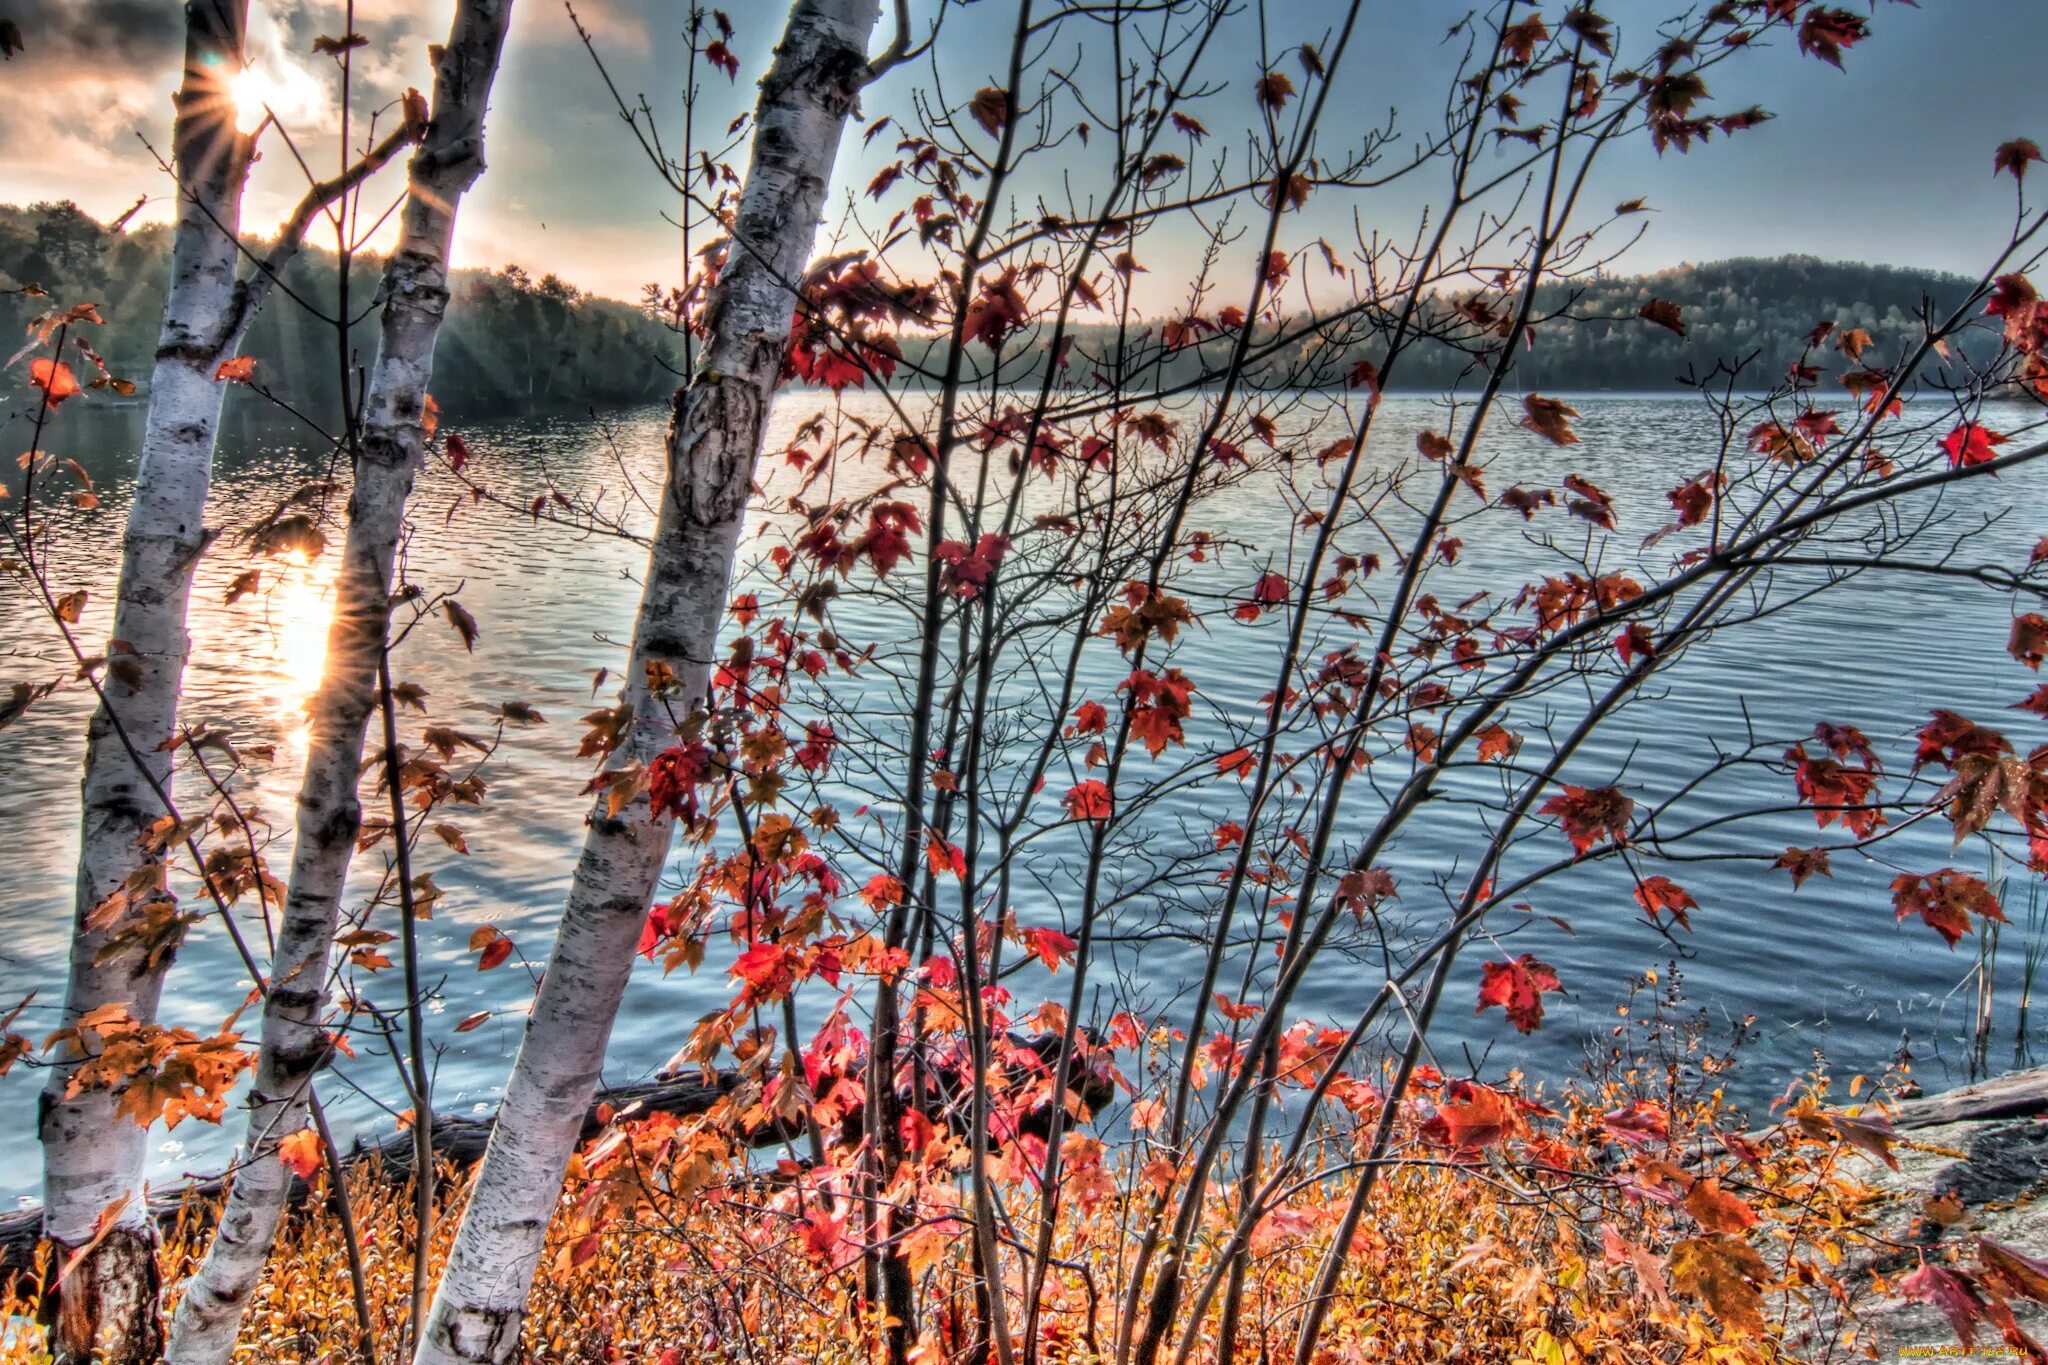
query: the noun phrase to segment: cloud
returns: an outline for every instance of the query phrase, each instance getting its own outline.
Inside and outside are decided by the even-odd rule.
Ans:
[[[660,216],[669,196],[641,160],[560,6],[537,2],[518,6],[488,125],[491,169],[466,202],[457,254],[464,262],[493,266],[513,258],[609,293],[633,297],[640,283],[672,267],[674,243]],[[12,153],[0,162],[0,203],[68,199],[104,222],[149,195],[135,222],[168,221],[174,206],[170,180],[143,145],[143,136],[164,157],[171,153],[172,96],[183,69],[183,7],[168,0],[0,0],[0,14],[21,26],[26,49],[0,67],[0,139]],[[338,71],[332,60],[312,54],[313,38],[343,34],[349,22],[345,0],[252,0],[249,43],[252,62],[281,76],[280,62],[315,82],[311,98],[287,117],[293,145],[318,174],[331,174],[339,162]],[[443,38],[454,0],[354,0],[354,28],[370,41],[351,55],[351,142],[390,125],[390,105],[408,86],[429,89],[428,45]],[[650,24],[654,0],[575,0],[617,77],[631,89],[662,89],[672,38],[668,16]],[[274,132],[266,133],[243,205],[246,230],[265,234],[281,221],[304,192],[305,178],[291,152]],[[403,188],[403,167],[393,166],[365,194],[361,222],[375,221]],[[387,246],[393,227],[388,221],[369,249]]]
[[[1,11],[15,22],[23,37],[24,51],[11,59],[8,77],[10,84],[32,74],[20,69],[82,63],[145,69],[176,65],[182,61],[184,25],[183,7],[160,0],[13,0]]]
[[[6,63],[0,79],[0,140],[10,151],[0,183],[0,196],[17,202],[72,198],[103,218],[124,210],[144,189],[156,193],[165,187],[135,133],[141,131],[167,150],[171,113],[170,96],[183,64],[183,8],[154,0],[9,0],[0,10],[20,28],[25,48]]]

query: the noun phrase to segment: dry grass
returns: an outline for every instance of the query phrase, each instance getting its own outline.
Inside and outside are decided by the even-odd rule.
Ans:
[[[1762,1362],[1778,1360],[1812,1315],[1801,1305],[1849,1296],[1829,1275],[1857,1226],[1862,1191],[1841,1145],[1788,1123],[1746,1151],[1723,1142],[1733,1118],[1716,1094],[1664,1105],[1670,1133],[1654,1143],[1616,1142],[1612,1116],[1649,1092],[1645,1076],[1634,1073],[1613,1084],[1551,1100],[1554,1116],[1525,1109],[1511,1137],[1465,1153],[1431,1145],[1419,1126],[1374,1197],[1356,1239],[1317,1359],[1330,1365],[1388,1362]],[[706,1174],[698,1142],[684,1197],[677,1197],[677,1131],[636,1133],[635,1154],[571,1185],[534,1289],[525,1347],[529,1361],[836,1365],[878,1358],[856,1248],[815,1234],[812,1214],[833,1207],[833,1172],[777,1181],[730,1158]],[[1040,1326],[1050,1361],[1083,1365],[1109,1354],[1131,1250],[1160,1173],[1134,1166],[1135,1151],[1112,1156],[1063,1203]],[[310,1202],[286,1229],[247,1317],[240,1360],[287,1365],[362,1360],[345,1243],[329,1203]],[[1353,1175],[1341,1168],[1350,1138],[1333,1133],[1319,1156],[1322,1179],[1310,1179],[1256,1235],[1240,1317],[1238,1362],[1289,1360],[1297,1314]],[[973,1314],[966,1225],[945,1216],[965,1196],[931,1179],[917,1195],[924,1233],[907,1243],[923,1286],[918,1365],[936,1365],[966,1348]],[[378,1361],[400,1360],[411,1273],[412,1213],[406,1189],[359,1165],[347,1178],[362,1241]],[[1753,1248],[1769,1276],[1746,1289],[1689,1280],[1684,1248],[1713,1242],[1692,1192],[1709,1173],[1758,1220],[1733,1242]],[[210,1210],[191,1206],[165,1229],[166,1283],[176,1284],[203,1251]],[[0,1306],[12,1324],[0,1359],[44,1360],[31,1318],[34,1286],[15,1285]],[[1235,1214],[1229,1189],[1216,1196],[1189,1264],[1198,1284]],[[435,1244],[444,1255],[462,1190],[456,1177]],[[1215,1359],[1213,1312],[1189,1359],[1202,1365]],[[939,1140],[929,1173],[957,1168],[958,1155]],[[1022,1284],[1010,1284],[1012,1313],[1021,1305]],[[1016,1211],[1035,1201],[1007,1190]]]

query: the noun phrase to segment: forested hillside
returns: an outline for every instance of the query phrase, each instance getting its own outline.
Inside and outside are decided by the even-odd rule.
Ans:
[[[1681,267],[1645,276],[1612,276],[1577,283],[1573,317],[1613,320],[1547,327],[1517,365],[1525,387],[1651,389],[1673,387],[1689,366],[1703,373],[1717,361],[1738,361],[1756,354],[1761,379],[1775,380],[1818,322],[1832,321],[1842,328],[1861,327],[1874,337],[1871,359],[1889,358],[1921,334],[1919,310],[1929,302],[1943,319],[1965,297],[1975,282],[1943,273],[1891,266],[1827,262],[1810,256],[1743,258]],[[1678,304],[1687,330],[1684,337],[1638,318],[1639,308],[1652,297]],[[1417,384],[1443,382],[1449,356],[1435,355],[1409,380]],[[1825,367],[1846,368],[1847,360],[1832,348],[1816,359]],[[1549,307],[1564,302],[1563,286],[1549,286]]]
[[[1517,363],[1516,378],[1524,388],[1648,390],[1676,388],[1689,369],[1703,374],[1717,361],[1760,357],[1749,373],[1760,383],[1776,376],[1818,321],[1871,332],[1875,357],[1891,356],[1919,333],[1919,309],[1929,300],[1945,317],[1973,282],[1940,272],[1789,256],[1735,259],[1642,275],[1607,276],[1545,287],[1542,309],[1569,307],[1570,319],[1545,324]],[[551,273],[536,281],[516,265],[498,271],[457,271],[454,306],[436,358],[435,396],[447,409],[617,405],[661,399],[673,386],[671,334],[636,307],[583,293]],[[115,232],[63,203],[0,208],[0,288],[37,283],[59,298],[98,300],[107,323],[99,342],[117,374],[146,375],[167,268],[168,230],[160,225]],[[261,378],[297,403],[330,404],[338,383],[331,328],[297,307],[267,309],[246,348],[262,362]],[[1393,388],[1436,389],[1454,385],[1468,372],[1471,357],[1448,346],[1422,343],[1402,358]],[[358,355],[366,362],[373,349],[377,260],[364,257],[351,271]],[[287,271],[287,282],[301,298],[333,298],[335,256],[308,250]],[[1221,354],[1221,338],[1164,356],[1151,372],[1162,385],[1185,382]],[[1072,371],[1081,380],[1108,335],[1102,328],[1078,327]],[[1644,321],[1637,312],[1652,297],[1679,305],[1686,335]],[[39,307],[36,299],[0,298],[0,324],[12,333]],[[911,333],[901,343],[914,369],[927,339]],[[1022,381],[1037,365],[1020,353],[1005,374]],[[1831,347],[1819,360],[1840,369],[1846,360]],[[1358,354],[1373,359],[1373,345],[1365,341]]]
[[[668,331],[633,306],[584,294],[551,273],[536,280],[516,265],[493,271],[456,271],[453,304],[436,354],[435,399],[451,411],[572,405],[605,407],[651,400],[667,395],[676,380],[661,362],[672,345]],[[142,381],[148,375],[168,271],[169,227],[155,224],[124,232],[100,224],[69,202],[0,207],[0,289],[35,284],[64,302],[96,301],[105,324],[92,339],[116,374]],[[261,313],[244,351],[258,359],[257,381],[299,406],[331,408],[340,383],[333,327],[287,299]],[[366,255],[353,261],[350,284],[352,331],[358,363],[367,366],[376,346],[376,296],[382,261]],[[286,270],[283,283],[298,299],[335,299],[337,257],[309,247]],[[0,328],[15,336],[45,301],[16,294],[0,298]]]
[[[1934,271],[1789,256],[1734,259],[1641,275],[1613,275],[1547,283],[1539,289],[1534,336],[1517,358],[1510,384],[1528,389],[1648,391],[1681,388],[1688,373],[1704,378],[1718,362],[1743,363],[1742,386],[1767,387],[1778,379],[1820,321],[1865,330],[1874,339],[1866,363],[1887,364],[1922,335],[1919,313],[1926,302],[1943,321],[1971,290],[1974,281]],[[1225,363],[1233,336],[1226,332],[1201,333],[1193,345],[1174,339],[1172,323],[1154,326],[1142,373],[1159,387],[1181,385]],[[1414,338],[1390,378],[1393,389],[1434,391],[1481,381],[1487,368],[1468,351],[1437,340]],[[1114,332],[1105,326],[1074,327],[1068,372],[1082,382],[1115,348]],[[1280,347],[1273,356],[1275,372],[1311,372],[1308,349],[1332,344],[1328,327],[1298,345]],[[1427,328],[1434,333],[1473,332],[1456,321],[1457,305],[1472,295],[1440,292],[1430,302],[1443,326]],[[1023,382],[1042,366],[1043,347],[1027,352],[1013,346],[1003,371],[1008,382]],[[1360,325],[1346,357],[1384,363],[1386,349],[1368,327]],[[1638,316],[1652,298],[1678,305],[1684,335]],[[1810,358],[1826,373],[1850,368],[1846,355],[1829,345]],[[905,338],[906,359],[918,369],[923,349]],[[1479,297],[1496,310],[1502,302],[1498,294]],[[1995,349],[1995,328],[1985,338]]]

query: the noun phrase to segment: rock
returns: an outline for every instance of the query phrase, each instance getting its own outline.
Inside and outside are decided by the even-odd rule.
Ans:
[[[1908,1351],[1932,1357],[1962,1351],[1952,1326],[1935,1306],[1876,1290],[1874,1276],[1895,1283],[1926,1259],[1944,1265],[1953,1248],[1960,1268],[1975,1267],[1975,1241],[1981,1237],[2036,1258],[2048,1258],[2048,1070],[2038,1070],[1895,1106],[1893,1121],[1899,1131],[1896,1172],[1862,1153],[1848,1155],[1848,1173],[1874,1190],[1871,1231],[1882,1241],[1852,1253],[1841,1273],[1858,1295],[1859,1347],[1874,1348],[1878,1360],[1898,1359]],[[1830,1313],[1810,1325],[1806,1360],[1844,1360],[1842,1348],[1826,1349],[1839,1324]],[[2014,1300],[2015,1318],[2036,1339],[2048,1339],[2048,1306]],[[1984,1329],[1977,1343],[1978,1351],[2000,1350],[1995,1331]],[[1937,1199],[1948,1222],[1929,1216],[1928,1205]]]

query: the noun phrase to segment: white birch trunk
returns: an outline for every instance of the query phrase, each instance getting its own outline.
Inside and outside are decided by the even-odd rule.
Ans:
[[[358,782],[367,722],[378,705],[378,665],[387,637],[395,551],[426,439],[423,421],[436,339],[449,301],[448,259],[461,197],[483,170],[483,121],[510,14],[512,0],[458,0],[451,35],[439,58],[430,122],[412,162],[399,239],[384,269],[380,346],[369,379],[323,679],[313,704],[308,755],[300,788],[291,871],[270,973],[248,1129],[225,1208],[203,1263],[187,1286],[172,1321],[168,1359],[179,1365],[224,1363],[233,1351],[245,1304],[259,1280],[290,1190],[291,1174],[277,1156],[278,1143],[307,1124],[307,1099],[314,1074],[329,1059],[324,1020],[330,957],[344,887],[361,822]]]
[[[866,72],[866,50],[878,13],[877,0],[797,0],[759,97],[750,163],[725,267],[707,305],[711,335],[695,375],[677,394],[667,444],[668,468],[626,679],[635,721],[611,764],[644,763],[674,742],[666,705],[647,691],[646,666],[664,663],[681,683],[681,715],[704,698],[724,612],[728,585],[771,397],[779,378],[796,301],[793,286],[808,264],[838,147]],[[652,816],[644,793],[613,818],[595,807],[558,934],[493,1133],[415,1357],[417,1365],[496,1365],[516,1358],[524,1307],[634,955],[670,844],[672,822]]]
[[[154,858],[142,848],[142,835],[165,810],[156,792],[169,786],[172,757],[159,749],[174,733],[187,652],[186,609],[194,564],[210,538],[203,521],[223,388],[212,376],[237,306],[238,223],[249,162],[249,143],[235,131],[226,80],[241,68],[247,0],[201,0],[188,6],[185,74],[177,95],[173,158],[180,189],[170,278],[122,557],[102,702],[90,722],[82,792],[82,832],[64,1020],[119,1002],[138,1020],[154,1020],[164,977],[133,950],[102,960],[111,932],[87,928],[87,915],[117,892],[139,890]],[[50,1347],[59,1361],[154,1359],[161,1347],[155,1244],[143,1183],[147,1130],[117,1115],[111,1091],[64,1095],[79,1054],[72,1049],[54,1059],[42,1097],[38,1123],[45,1163],[44,1230],[58,1259],[105,1233],[58,1287]]]

